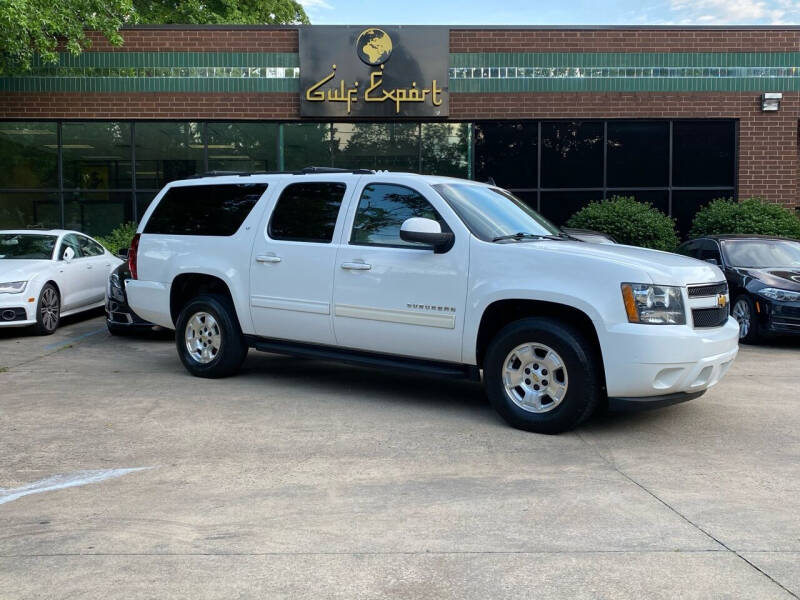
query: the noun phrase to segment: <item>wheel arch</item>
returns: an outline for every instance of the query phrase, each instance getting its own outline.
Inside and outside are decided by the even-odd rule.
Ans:
[[[226,281],[218,276],[205,273],[191,272],[178,274],[173,280],[170,287],[170,315],[173,323],[177,323],[178,317],[183,306],[193,298],[201,294],[218,294],[226,297],[230,302],[236,314],[238,320],[238,313],[230,287]]]
[[[596,328],[588,314],[575,307],[555,302],[529,299],[501,299],[493,302],[486,306],[481,316],[476,343],[476,364],[481,367],[489,345],[496,334],[507,325],[515,321],[530,317],[546,317],[555,319],[577,328],[589,341],[596,356],[599,361],[599,370],[603,378],[603,386],[605,386],[604,366],[602,349]]]

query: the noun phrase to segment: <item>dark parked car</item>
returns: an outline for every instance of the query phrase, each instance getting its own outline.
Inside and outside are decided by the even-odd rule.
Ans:
[[[691,240],[681,245],[678,251],[683,254],[718,265],[723,270],[728,283],[732,305],[731,314],[740,324],[740,341],[752,344],[766,335],[800,334],[800,241],[767,236],[745,235],[715,235]]]
[[[141,318],[129,307],[125,290],[125,280],[131,277],[127,262],[120,265],[111,272],[107,287],[106,310],[108,331],[113,335],[126,335],[136,332],[148,331],[154,328],[154,324]]]

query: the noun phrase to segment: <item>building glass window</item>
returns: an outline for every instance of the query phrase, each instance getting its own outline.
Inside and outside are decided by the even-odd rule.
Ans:
[[[484,122],[476,124],[475,139],[475,177],[478,181],[487,182],[491,177],[498,186],[506,188],[538,188],[537,174],[538,160],[538,122]]]
[[[607,185],[613,187],[632,187],[636,186],[651,187],[667,186],[669,179],[669,121],[610,121],[607,125]]]
[[[407,172],[417,172],[419,168],[419,125],[415,123],[333,123],[333,163],[335,167],[359,169],[389,170]]]
[[[542,122],[541,143],[542,148],[541,161],[542,176],[541,180],[543,188],[591,188],[603,186],[603,122],[593,122],[562,121],[564,122]]]
[[[470,164],[471,124],[465,123],[423,123],[421,127],[421,172],[426,174],[464,178],[469,178]]]
[[[0,188],[57,188],[57,158],[58,140],[56,123],[34,122],[0,122]]]
[[[279,123],[214,123],[207,124],[208,171],[262,172],[279,170],[277,146]]]
[[[69,122],[62,125],[62,154],[64,187],[88,190],[130,188],[132,175],[131,166],[131,124],[122,122],[95,122],[81,123]]]
[[[204,172],[204,146],[201,123],[187,122],[165,122],[137,122],[135,127],[136,185],[138,189],[159,189],[169,182]]]
[[[735,129],[732,122],[718,121],[676,121],[673,126],[673,186],[680,187],[720,186],[733,187],[735,174]]]
[[[560,224],[587,202],[624,194],[649,203],[677,219],[680,232],[686,235],[696,209],[715,197],[736,197],[736,122],[732,120],[626,120],[596,121],[492,121],[473,123],[429,122],[334,123],[328,122],[138,122],[128,121],[54,122],[0,122],[0,228],[68,226],[98,235],[126,220],[139,220],[164,183],[210,170],[245,171],[297,170],[309,166],[384,169],[493,180]]]
[[[64,191],[64,204],[65,228],[80,231],[93,236],[99,236],[106,235],[122,223],[133,221],[131,196],[131,192],[89,192],[76,190]]]
[[[297,170],[310,166],[331,166],[332,162],[331,151],[331,123],[288,123],[282,125],[283,151],[283,168],[290,171]]]
[[[58,195],[54,193],[28,192],[8,192],[0,191],[0,229],[49,229],[61,227],[61,219],[58,199]]]

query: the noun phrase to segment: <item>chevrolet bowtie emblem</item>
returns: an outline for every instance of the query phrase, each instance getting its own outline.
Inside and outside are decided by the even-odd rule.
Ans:
[[[724,308],[727,304],[727,296],[723,294],[718,294],[717,297],[717,303],[719,308]]]

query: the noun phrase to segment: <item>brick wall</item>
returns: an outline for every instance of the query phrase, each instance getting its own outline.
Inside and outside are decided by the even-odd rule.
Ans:
[[[123,31],[124,44],[118,47],[110,45],[101,34],[91,33],[92,46],[88,51],[117,51],[124,52],[147,51],[197,51],[219,52],[223,51],[240,52],[298,52],[298,30],[290,28],[270,28],[192,29],[136,28]]]
[[[450,48],[453,53],[466,52],[783,52],[800,50],[800,31],[791,29],[781,30],[752,30],[732,29],[728,30],[632,29],[609,29],[603,30],[583,29],[556,30],[470,29],[452,29],[450,36]]]
[[[96,94],[74,93],[0,93],[0,118],[31,119],[152,119],[171,120],[213,119],[297,119],[299,115],[299,94],[286,92],[241,94],[219,93],[100,93]]]

